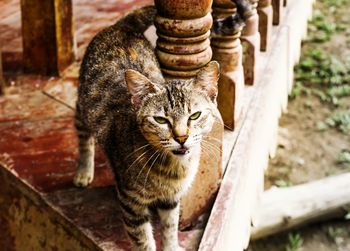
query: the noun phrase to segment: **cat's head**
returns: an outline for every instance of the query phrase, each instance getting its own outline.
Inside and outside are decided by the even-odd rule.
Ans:
[[[140,129],[144,136],[155,148],[169,153],[180,158],[191,155],[191,152],[198,152],[203,137],[210,131],[216,118],[217,110],[216,99],[218,90],[219,66],[217,62],[212,61],[208,65],[201,69],[195,78],[190,80],[170,80],[160,85],[153,83],[146,77],[137,71],[131,70],[126,71],[125,78],[131,97],[131,101],[136,111],[138,124]]]

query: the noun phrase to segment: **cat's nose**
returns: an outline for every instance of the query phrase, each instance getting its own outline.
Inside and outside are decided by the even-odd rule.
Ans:
[[[183,145],[186,141],[188,139],[188,135],[184,135],[182,136],[178,136],[174,137],[175,141],[177,142],[181,145]]]

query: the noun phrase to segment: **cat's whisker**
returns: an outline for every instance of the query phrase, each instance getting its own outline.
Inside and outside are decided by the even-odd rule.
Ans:
[[[131,153],[129,154],[125,157],[126,159],[130,157],[130,156],[143,149],[144,148],[148,147],[149,146],[151,145],[149,144],[150,143],[146,144],[138,148]]]
[[[202,153],[206,155],[206,157],[209,157],[207,158],[218,160],[218,158],[212,151],[207,148],[203,148],[203,149]]]
[[[216,161],[219,157],[218,154],[218,152],[211,148],[210,147],[209,145],[202,145],[202,148],[208,152],[209,155],[210,153],[210,156],[215,157]]]
[[[202,147],[207,150],[213,158],[214,156],[216,160],[217,159],[218,159],[220,155],[219,152],[212,148],[208,145]]]
[[[218,139],[214,137],[207,135],[206,135],[202,138],[206,138],[211,140],[215,140],[217,142],[221,144],[223,142]]]
[[[145,163],[142,167],[138,174],[134,183],[134,187],[137,182],[139,177],[143,170],[147,165],[149,162],[153,157],[155,155],[159,152],[157,149]]]
[[[209,154],[206,150],[207,149],[203,147],[203,150],[200,152],[203,153],[207,156],[205,157],[209,157],[207,158],[210,159],[210,155]]]
[[[208,145],[209,145],[215,149],[220,152],[222,152],[222,149],[220,148],[216,145],[211,142],[208,141],[203,139],[202,142],[203,142]]]
[[[146,175],[146,177],[144,183],[143,190],[145,190],[146,182],[148,178],[148,176],[154,164],[158,158],[161,154],[159,152],[155,159],[152,163]]]
[[[133,164],[137,164],[144,155],[152,149],[149,149],[147,150],[141,155],[137,158],[136,157],[136,161],[135,159],[130,166],[125,170],[125,173],[127,173],[129,169],[130,169],[135,165]]]

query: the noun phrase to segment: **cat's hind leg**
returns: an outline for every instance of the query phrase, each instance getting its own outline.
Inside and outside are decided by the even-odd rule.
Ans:
[[[78,133],[79,145],[79,156],[77,170],[74,179],[74,184],[80,187],[84,187],[90,184],[94,177],[94,164],[95,144],[95,140],[93,136],[89,132],[85,126],[82,124],[78,118],[76,120],[76,128]]]

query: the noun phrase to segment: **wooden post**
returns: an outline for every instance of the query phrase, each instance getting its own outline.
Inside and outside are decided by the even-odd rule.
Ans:
[[[286,6],[287,6],[288,1],[286,0],[284,0],[284,1],[283,5]]]
[[[242,39],[243,53],[243,63],[245,82],[246,85],[253,85],[256,78],[255,76],[257,71],[256,66],[257,68],[257,61],[259,57],[260,47],[259,21],[259,17],[257,13],[257,4],[258,6],[257,0],[249,0],[252,4],[252,10],[244,12],[244,17],[246,24],[242,32],[241,41]]]
[[[242,47],[240,39],[241,27],[230,35],[213,35],[211,41],[211,45],[213,52],[213,59],[219,62],[221,66],[221,75],[219,83],[219,87],[218,106],[226,127],[232,130],[235,128],[235,124],[241,112],[242,107],[241,100],[244,88],[244,75],[242,63]],[[236,13],[235,5],[229,0],[224,1],[220,0],[214,0],[213,7],[213,14],[214,18],[223,18],[232,15]]]
[[[210,47],[210,29],[212,25],[212,17],[210,13],[212,4],[212,0],[155,0],[155,4],[158,12],[155,22],[158,38],[156,47],[156,51],[163,73],[166,78],[181,78],[185,79],[195,77],[198,71],[210,61],[212,57],[212,51]],[[206,154],[202,152],[199,169],[195,180],[187,194],[182,198],[180,227],[185,228],[192,224],[212,203],[218,188],[222,173],[222,156],[220,149],[222,150],[223,131],[223,123],[219,112],[217,112],[217,123],[215,123],[212,130],[209,134],[211,144],[215,145],[216,156]]]
[[[24,72],[33,73],[48,75],[57,75],[74,61],[74,32],[73,25],[72,0],[21,0],[22,25],[23,45],[23,60]]]
[[[272,30],[273,8],[272,10],[271,0],[259,0],[258,5],[259,25],[259,31],[261,38],[261,42],[260,47],[261,51],[265,51],[267,50],[270,43]]]
[[[272,0],[273,12],[273,23],[274,25],[278,25],[282,19],[283,15],[283,8],[284,0]]]

